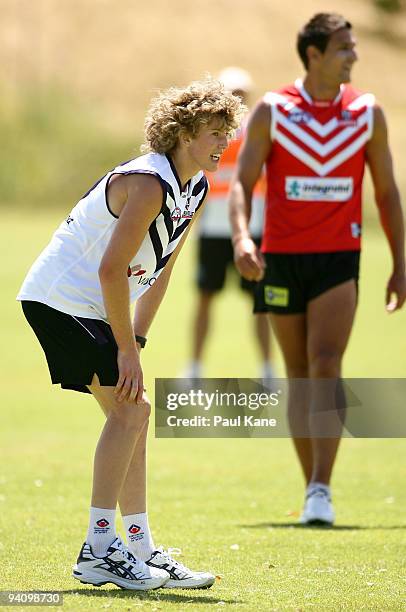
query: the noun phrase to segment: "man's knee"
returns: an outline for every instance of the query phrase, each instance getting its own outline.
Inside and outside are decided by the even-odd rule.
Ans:
[[[340,352],[330,349],[320,349],[311,357],[309,365],[310,377],[315,378],[328,378],[337,377],[340,375],[342,355]]]
[[[293,364],[287,364],[286,369],[287,375],[289,379],[298,379],[307,378],[309,374],[308,364],[306,360],[301,362],[297,362]]]
[[[116,424],[124,429],[131,431],[139,431],[147,425],[151,412],[151,405],[148,399],[144,398],[139,403],[131,402],[117,402],[113,409],[109,414],[108,418]]]

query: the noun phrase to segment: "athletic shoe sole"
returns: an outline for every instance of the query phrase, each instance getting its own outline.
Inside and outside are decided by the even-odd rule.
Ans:
[[[333,522],[327,521],[320,519],[312,519],[308,520],[300,521],[300,525],[301,524],[305,526],[307,525],[310,526],[316,526],[333,527]]]
[[[110,583],[114,584],[123,589],[132,590],[154,590],[160,588],[166,584],[167,580],[165,577],[159,584],[154,585],[150,583],[142,584],[129,584],[129,580],[123,580],[118,577],[113,579],[108,577],[103,577],[99,574],[87,571],[88,572],[79,571],[76,566],[74,566],[72,576],[84,584],[91,584],[98,587]]]
[[[189,589],[208,589],[212,587],[215,581],[214,577],[210,578],[200,583],[196,583],[196,581],[188,580],[175,580],[169,579],[163,586],[163,588],[168,588]]]

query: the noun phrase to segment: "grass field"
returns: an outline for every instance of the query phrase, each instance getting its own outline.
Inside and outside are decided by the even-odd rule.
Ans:
[[[370,610],[385,611],[406,610],[406,541],[405,440],[344,440],[333,484],[334,499],[338,515],[337,526],[332,530],[298,528],[296,524],[303,497],[302,481],[289,440],[156,440],[150,435],[149,483],[150,517],[157,542],[183,549],[181,560],[197,568],[210,568],[221,577],[209,592],[160,591],[138,595],[107,587],[97,590],[75,582],[69,574],[86,530],[92,455],[103,420],[93,399],[50,387],[42,355],[13,298],[30,263],[44,245],[62,213],[36,213],[7,213],[2,215],[3,298],[0,310],[3,323],[2,379],[3,391],[0,437],[0,590],[39,589],[62,591],[66,610],[108,609],[187,610],[229,609],[260,610]],[[405,312],[388,317],[383,308],[384,285],[390,262],[382,236],[373,229],[366,236],[358,317],[345,364],[345,376],[404,377],[406,367]],[[153,327],[144,360],[148,389],[153,389],[154,376],[176,376],[187,357],[188,324],[193,304],[191,288],[193,244],[188,244],[180,259],[167,298]],[[207,376],[256,376],[256,354],[249,337],[250,319],[244,299],[232,285],[219,301],[213,340],[208,351]]]

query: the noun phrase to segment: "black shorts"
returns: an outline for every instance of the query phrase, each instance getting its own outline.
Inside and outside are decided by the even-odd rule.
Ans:
[[[117,351],[117,345],[110,326],[105,321],[74,316],[56,310],[42,303],[31,301],[23,301],[22,306],[25,317],[35,333],[45,353],[51,378],[53,384],[61,384],[61,388],[70,389],[86,393],[90,393],[86,385],[90,385],[96,373],[102,386],[115,386],[118,380]]]
[[[277,253],[265,253],[266,267],[265,276],[257,285],[255,292],[255,299],[254,312],[258,313],[269,312],[283,314],[304,313],[307,308],[307,303],[330,289],[350,279],[354,279],[358,287],[360,251],[340,251],[339,252],[321,253],[285,254]]]
[[[232,242],[229,238],[209,237],[201,236],[198,242],[198,261],[197,284],[200,290],[213,292],[221,290],[224,286],[227,268],[231,265],[234,265],[234,259]],[[242,289],[253,293],[257,282],[249,281],[240,276],[240,285]],[[260,248],[261,239],[254,239],[255,244]]]

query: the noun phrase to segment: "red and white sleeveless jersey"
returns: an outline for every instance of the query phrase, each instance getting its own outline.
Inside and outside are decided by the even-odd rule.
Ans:
[[[314,101],[303,86],[299,78],[294,85],[287,86],[278,92],[269,92],[263,98],[271,107],[272,118],[270,127],[272,148],[266,163],[267,173],[267,193],[265,223],[262,245],[263,252],[295,253],[314,252],[325,252],[360,249],[362,183],[365,166],[365,149],[373,129],[373,108],[376,100],[372,94],[363,94],[349,85],[342,85],[336,98],[331,101]]]

